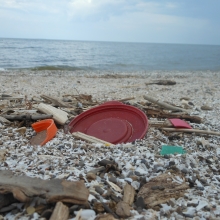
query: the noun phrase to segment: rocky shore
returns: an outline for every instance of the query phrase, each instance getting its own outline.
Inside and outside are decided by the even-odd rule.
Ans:
[[[79,181],[84,184],[88,191],[88,201],[83,204],[77,204],[64,202],[68,214],[66,219],[139,219],[220,219],[220,167],[219,163],[220,155],[220,135],[215,135],[164,131],[157,127],[150,125],[145,138],[131,143],[104,146],[100,144],[91,144],[84,141],[75,139],[70,133],[66,132],[64,126],[58,126],[58,131],[56,136],[44,146],[30,146],[30,139],[35,133],[30,125],[14,121],[9,124],[0,121],[0,171],[11,170],[14,176],[24,176],[46,180],[55,180]],[[41,94],[56,97],[68,103],[68,98],[83,94],[89,96],[94,103],[101,103],[112,100],[118,100],[141,109],[148,117],[149,121],[157,120],[162,121],[166,119],[147,115],[147,108],[156,108],[156,104],[151,103],[144,99],[144,95],[149,95],[163,102],[185,109],[189,115],[201,117],[202,122],[198,123],[187,121],[194,129],[209,131],[220,132],[219,116],[220,112],[220,72],[203,71],[191,72],[162,72],[164,71],[126,73],[69,71],[0,71],[0,116],[16,109],[34,109],[42,101]],[[5,205],[0,200],[0,219],[53,219],[56,203],[48,203],[41,195],[33,198],[28,202],[14,201]],[[162,145],[181,146],[186,153],[180,154],[161,155]],[[165,85],[155,84],[156,80],[166,80],[175,81],[175,85]],[[89,107],[78,101],[76,105],[86,111]],[[22,97],[14,100],[5,97]],[[20,132],[19,127],[25,127],[24,132]],[[69,110],[69,121],[73,116]],[[0,193],[3,187],[0,180]]]

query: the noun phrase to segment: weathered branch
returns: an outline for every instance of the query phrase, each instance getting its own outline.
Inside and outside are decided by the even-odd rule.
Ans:
[[[176,111],[186,112],[186,110],[182,108],[176,107],[160,101],[150,96],[146,95],[143,96],[144,98],[145,99],[162,107],[169,110]]]
[[[193,123],[200,123],[202,122],[202,118],[201,118],[197,116],[191,116],[187,114],[183,113],[169,113],[162,110],[160,110],[144,107],[143,109],[145,110],[148,117],[166,118],[175,118],[184,119]]]
[[[54,106],[59,107],[72,107],[67,103],[66,103],[61,100],[57,98],[45,95],[41,95],[41,98],[46,99],[44,100],[48,101],[54,105]]]
[[[53,118],[53,115],[49,114],[51,115],[45,114],[32,115],[26,114],[28,115],[4,115],[4,119],[5,118],[9,120],[13,120],[11,121],[16,120],[20,121],[25,120],[31,120],[36,121],[38,120],[49,119]]]
[[[209,131],[205,130],[191,129],[184,129],[168,128],[160,128],[163,130],[173,132],[180,132],[191,133],[204,134],[213,135],[220,136],[220,132]]]
[[[84,204],[88,201],[89,192],[83,183],[79,181],[72,182],[65,180],[56,179],[48,180],[44,180],[37,178],[32,178],[25,176],[14,176],[11,171],[0,171],[0,194],[12,193],[14,197],[18,200],[22,202],[26,202],[30,201],[34,197],[38,196],[46,199],[50,203],[58,202],[58,201],[76,204]]]

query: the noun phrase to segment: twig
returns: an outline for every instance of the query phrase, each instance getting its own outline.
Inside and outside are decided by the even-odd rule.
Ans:
[[[80,139],[93,143],[100,143],[106,145],[104,146],[109,146],[113,145],[113,144],[103,140],[97,138],[89,135],[84,134],[84,133],[79,132],[75,132],[71,134],[74,135],[72,136],[78,139]]]
[[[191,129],[184,129],[168,128],[161,128],[162,130],[174,132],[179,132],[192,133],[207,134],[211,135],[215,135],[220,136],[220,132],[209,131],[205,130]]]
[[[176,107],[160,101],[147,95],[142,96],[145,98],[143,99],[145,99],[162,107],[169,110],[177,111],[186,112],[186,110],[182,108]]]

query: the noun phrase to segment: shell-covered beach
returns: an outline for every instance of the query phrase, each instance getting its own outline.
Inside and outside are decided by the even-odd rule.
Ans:
[[[9,124],[0,121],[0,171],[10,170],[14,176],[24,176],[46,180],[55,180],[80,181],[88,191],[88,200],[82,204],[64,203],[67,208],[68,219],[179,219],[220,219],[220,175],[219,171],[220,143],[220,125],[219,121],[220,109],[220,71],[149,71],[131,72],[91,71],[40,71],[20,70],[18,71],[0,71],[0,115],[8,114],[12,111],[25,109],[35,110],[40,102],[45,102],[40,95],[52,96],[69,103],[71,98],[82,94],[90,97],[96,105],[113,100],[119,100],[125,104],[134,106],[142,111],[147,115],[149,122],[167,120],[153,115],[149,116],[147,108],[162,108],[147,101],[143,96],[148,95],[160,101],[186,110],[188,115],[202,118],[200,123],[185,120],[194,129],[217,132],[213,134],[207,134],[164,131],[158,127],[150,124],[147,132],[144,138],[130,143],[107,146],[100,144],[92,144],[75,138],[65,130],[65,126],[58,126],[58,131],[55,137],[43,146],[31,146],[30,139],[36,134],[30,124],[13,121]],[[14,201],[0,206],[0,219],[50,219],[55,208],[56,202],[49,203],[41,196],[34,196],[28,202]],[[181,146],[186,153],[180,154],[161,155],[161,150],[163,145],[176,146]],[[75,107],[81,108],[82,113],[93,106],[85,106],[78,100]],[[165,85],[155,84],[159,80],[163,81],[167,80],[175,81],[175,85]],[[77,115],[71,115],[71,111],[66,108],[60,108],[68,113],[69,121]],[[0,191],[5,187],[0,182]],[[19,96],[19,100],[12,99]],[[19,130],[22,126],[24,130]]]

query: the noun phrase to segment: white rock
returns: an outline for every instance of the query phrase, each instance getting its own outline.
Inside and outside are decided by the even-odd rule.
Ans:
[[[138,190],[140,186],[140,183],[136,181],[134,181],[130,184],[135,188],[133,189]]]

